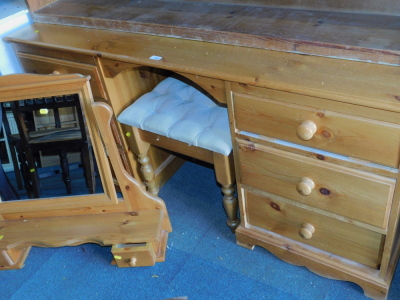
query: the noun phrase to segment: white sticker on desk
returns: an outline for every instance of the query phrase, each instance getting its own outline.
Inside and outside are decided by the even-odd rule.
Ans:
[[[157,61],[162,59],[163,57],[158,56],[154,55],[149,58],[149,59],[153,60],[157,60]]]

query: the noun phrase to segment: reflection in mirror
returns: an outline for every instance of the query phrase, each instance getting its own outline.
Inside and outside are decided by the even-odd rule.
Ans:
[[[99,193],[104,193],[90,139],[81,107],[78,94],[20,100],[2,103],[1,109],[2,127],[0,138],[1,170],[0,180],[1,200],[4,201],[72,196]]]

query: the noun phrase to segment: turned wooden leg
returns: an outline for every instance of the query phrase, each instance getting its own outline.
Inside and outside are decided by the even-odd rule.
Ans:
[[[225,211],[226,214],[228,218],[226,222],[227,222],[228,227],[230,227],[233,233],[235,230],[239,224],[239,220],[237,216],[238,212],[238,202],[237,198],[234,194],[235,192],[235,188],[234,184],[230,184],[228,185],[222,185],[222,191],[224,195],[223,198],[223,204]]]
[[[146,153],[140,154],[138,156],[138,160],[141,165],[140,169],[143,176],[146,182],[146,184],[148,188],[148,190],[151,194],[158,195],[159,189],[159,188],[156,184],[154,178],[155,178],[154,171],[152,166],[149,162],[149,158],[146,151]]]
[[[129,137],[134,140],[130,145],[133,153],[137,155],[139,164],[141,165],[140,170],[146,186],[149,193],[156,195],[158,196],[159,188],[155,181],[155,175],[153,167],[150,163],[150,159],[148,155],[148,152],[150,148],[151,144],[142,140],[141,138],[141,134],[139,129],[135,127],[130,127],[128,131],[133,134]]]
[[[213,153],[214,167],[217,181],[222,185],[223,200],[223,204],[226,214],[228,218],[226,223],[230,227],[232,232],[235,232],[235,230],[238,226],[240,222],[238,218],[238,201],[235,195],[235,177],[233,164],[233,160],[231,156],[225,156],[221,154],[217,153]]]
[[[67,154],[65,150],[61,150],[59,155],[60,157],[60,164],[62,171],[62,179],[66,185],[67,193],[70,194],[72,193],[71,180],[69,174],[69,167],[68,163]]]

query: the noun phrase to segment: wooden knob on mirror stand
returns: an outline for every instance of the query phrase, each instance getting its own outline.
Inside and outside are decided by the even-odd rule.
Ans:
[[[309,120],[304,120],[297,128],[296,133],[300,140],[306,141],[310,140],[313,137],[317,130],[317,126],[316,125],[313,121]]]
[[[296,186],[296,188],[299,194],[306,196],[310,195],[315,187],[315,184],[312,179],[306,177],[302,177],[299,182]]]
[[[131,267],[135,267],[137,263],[137,258],[133,257],[131,259],[130,257],[129,264]]]
[[[301,237],[308,240],[309,239],[311,239],[315,230],[314,226],[308,223],[303,223],[300,228],[299,233],[300,237]]]

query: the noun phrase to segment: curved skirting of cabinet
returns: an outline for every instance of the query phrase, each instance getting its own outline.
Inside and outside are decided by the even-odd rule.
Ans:
[[[375,299],[386,299],[390,284],[386,281],[378,277],[379,271],[372,269],[367,269],[363,266],[339,257],[333,256],[330,253],[308,247],[301,243],[297,243],[290,239],[286,239],[276,234],[265,231],[260,231],[253,227],[247,228],[239,226],[236,231],[237,244],[246,248],[253,249],[255,245],[262,247],[281,259],[293,265],[302,266],[319,275],[329,278],[352,282],[358,284],[364,291],[365,296]]]

